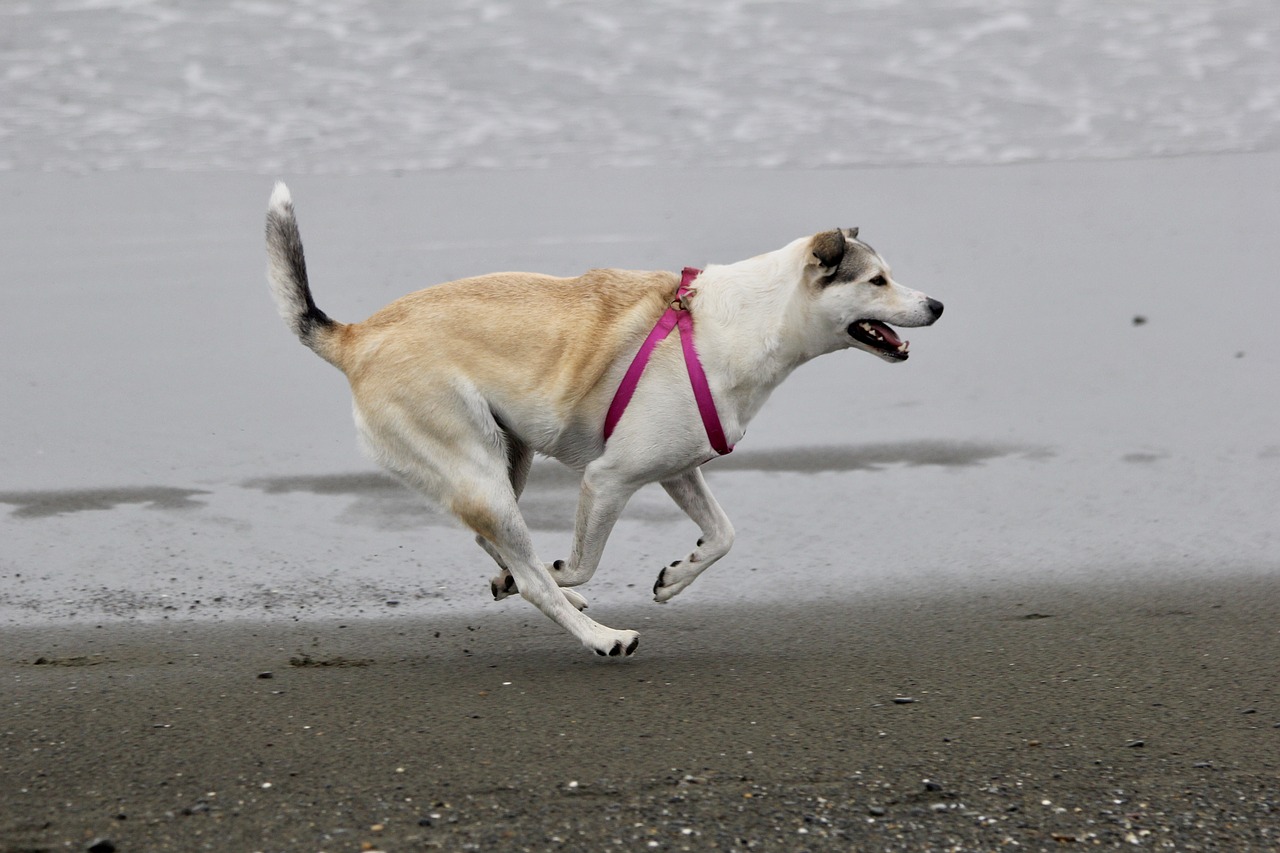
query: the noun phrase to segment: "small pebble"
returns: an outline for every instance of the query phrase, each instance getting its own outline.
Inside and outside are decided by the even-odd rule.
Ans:
[[[272,672],[268,671],[258,673],[257,678],[260,679],[270,679],[274,677]]]
[[[876,806],[872,806],[868,808],[868,813],[873,816],[883,816],[888,812],[882,807]]]
[[[896,697],[892,700],[894,704],[911,704],[917,702],[916,698],[903,696],[901,697]]]
[[[1133,740],[1125,745],[1129,748],[1140,748],[1145,747],[1145,740]]]
[[[100,838],[94,840],[87,848],[88,853],[114,853],[116,846],[114,842],[107,838]]]

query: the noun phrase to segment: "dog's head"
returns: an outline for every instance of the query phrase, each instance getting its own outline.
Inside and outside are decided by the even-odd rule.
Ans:
[[[858,228],[821,232],[809,240],[805,285],[811,289],[814,308],[821,322],[831,325],[827,332],[836,339],[834,348],[855,347],[875,354],[890,363],[907,360],[909,342],[902,340],[888,324],[906,327],[926,326],[935,322],[943,312],[942,303],[894,281],[889,266],[873,248],[858,239]]]

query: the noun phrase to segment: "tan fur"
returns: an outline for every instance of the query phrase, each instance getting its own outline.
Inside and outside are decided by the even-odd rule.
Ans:
[[[452,504],[450,509],[458,518],[472,530],[490,543],[500,543],[498,532],[498,521],[489,509],[488,504],[481,500],[458,498]]]
[[[334,363],[348,376],[358,397],[380,396],[392,386],[414,386],[441,376],[464,374],[483,392],[498,399],[535,396],[561,417],[568,417],[600,382],[634,338],[652,327],[679,285],[674,273],[594,270],[573,279],[526,273],[500,273],[460,280],[421,290],[396,300],[361,323],[335,326],[324,343],[335,354]]]

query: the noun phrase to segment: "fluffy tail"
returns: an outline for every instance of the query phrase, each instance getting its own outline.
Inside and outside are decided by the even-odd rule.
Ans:
[[[268,280],[280,315],[303,343],[327,361],[339,367],[336,332],[342,327],[316,306],[309,287],[302,244],[294,213],[290,192],[284,182],[277,182],[269,201],[265,230],[268,259]]]

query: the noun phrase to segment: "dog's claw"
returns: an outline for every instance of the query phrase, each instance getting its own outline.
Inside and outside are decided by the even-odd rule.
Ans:
[[[639,640],[638,637],[633,639],[627,647],[625,651],[625,656],[631,656],[635,651],[638,646]]]

